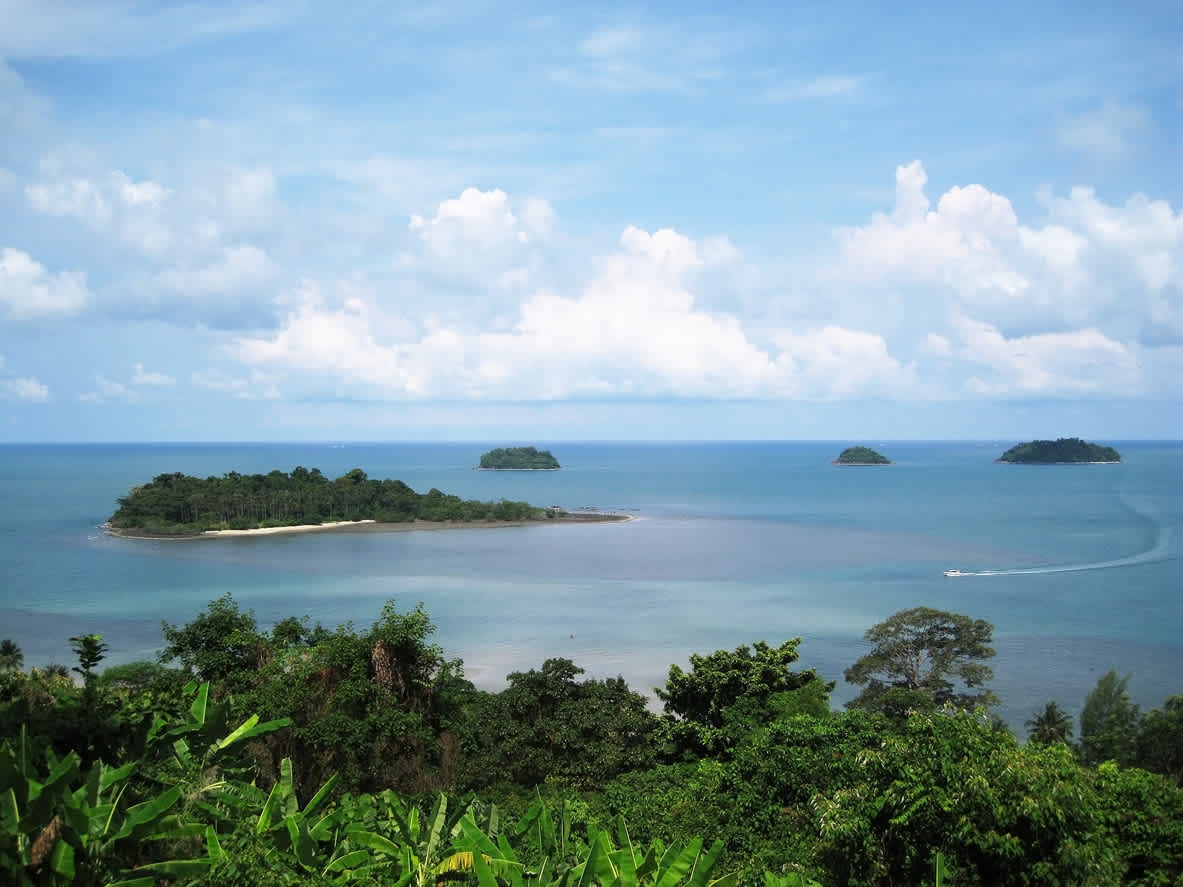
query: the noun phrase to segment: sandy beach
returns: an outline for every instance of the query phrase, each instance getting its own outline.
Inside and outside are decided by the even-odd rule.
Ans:
[[[141,532],[134,529],[106,528],[112,535],[127,538],[173,541],[188,541],[227,538],[257,537],[328,532],[397,532],[472,529],[497,529],[558,524],[615,523],[636,520],[635,515],[603,512],[580,512],[544,520],[500,521],[430,521],[420,520],[392,523],[369,520],[330,522],[321,524],[285,526],[235,530],[211,530],[189,535],[166,535]]]

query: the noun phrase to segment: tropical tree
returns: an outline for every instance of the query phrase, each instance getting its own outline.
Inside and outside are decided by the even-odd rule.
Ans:
[[[0,671],[6,672],[19,670],[23,663],[23,654],[19,646],[12,639],[5,639],[0,642]]]
[[[1111,759],[1121,765],[1128,765],[1133,762],[1137,732],[1138,706],[1132,703],[1127,688],[1130,676],[1119,677],[1117,670],[1110,670],[1098,680],[1097,684],[1087,697],[1080,715],[1080,744],[1081,758],[1086,764],[1095,765]]]
[[[993,677],[992,669],[983,662],[996,654],[991,644],[993,626],[986,621],[927,607],[917,607],[898,612],[868,630],[863,637],[873,648],[843,673],[847,681],[864,687],[859,696],[846,704],[851,708],[863,708],[901,716],[912,710],[929,710],[947,704],[966,709],[994,704],[997,697],[983,685]]]
[[[1183,695],[1174,695],[1167,699],[1162,708],[1155,708],[1146,713],[1142,719],[1138,730],[1136,744],[1136,762],[1139,767],[1171,777],[1177,782],[1183,782]]]
[[[1073,732],[1072,721],[1069,715],[1060,708],[1056,702],[1050,701],[1035,716],[1025,722],[1030,742],[1042,745],[1050,745],[1056,743],[1069,744]]]
[[[706,656],[695,654],[690,657],[690,672],[683,671],[677,664],[671,665],[665,687],[654,690],[663,703],[676,758],[690,758],[724,754],[746,739],[752,730],[789,713],[828,714],[828,694],[834,688],[813,670],[794,671],[789,667],[798,661],[801,638],[792,638],[776,648],[761,640],[750,647],[744,644],[733,651],[719,650]]]

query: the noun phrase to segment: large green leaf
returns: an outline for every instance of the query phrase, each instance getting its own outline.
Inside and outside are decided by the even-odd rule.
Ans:
[[[100,790],[104,792],[131,775],[138,765],[138,761],[133,761],[117,768],[103,768],[100,783]]]
[[[339,774],[335,773],[326,781],[308,802],[303,809],[302,812],[305,817],[310,816],[324,801],[329,795],[339,780]]]
[[[56,873],[72,881],[76,877],[75,864],[75,851],[73,846],[67,841],[59,838],[54,846],[50,859],[50,868]]]
[[[198,859],[170,860],[143,865],[136,868],[135,872],[152,872],[173,879],[181,879],[198,877],[206,873],[212,865],[212,860],[205,858]]]
[[[222,751],[234,744],[290,726],[291,718],[281,718],[258,724],[258,715],[252,715],[249,719],[217,744],[218,751]]]
[[[663,859],[663,869],[659,871],[655,887],[675,887],[683,881],[701,852],[702,844],[702,839],[695,837],[667,866],[667,860]]]
[[[360,849],[345,854],[332,860],[323,870],[323,874],[349,869],[353,869],[367,862],[370,857],[366,850]]]
[[[197,688],[195,698],[189,709],[189,714],[193,722],[199,725],[205,725],[210,687],[209,682],[204,682]]]
[[[128,808],[121,828],[115,836],[114,840],[125,838],[131,835],[137,830],[152,824],[179,800],[182,794],[182,788],[175,786],[155,798]]]
[[[381,835],[365,829],[359,826],[348,828],[346,834],[350,841],[361,847],[382,852],[396,859],[402,854],[400,846]]]
[[[710,876],[723,850],[723,844],[722,840],[716,840],[708,852],[698,858],[694,865],[694,871],[688,887],[707,887]]]

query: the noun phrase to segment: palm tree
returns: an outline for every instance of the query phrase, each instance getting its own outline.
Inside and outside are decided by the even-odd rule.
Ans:
[[[14,671],[19,670],[23,663],[23,654],[18,645],[10,639],[4,639],[0,644],[0,671]]]
[[[1029,742],[1048,746],[1057,743],[1069,744],[1073,733],[1072,720],[1069,715],[1060,708],[1056,702],[1051,701],[1031,719],[1026,721],[1025,725],[1029,732]]]

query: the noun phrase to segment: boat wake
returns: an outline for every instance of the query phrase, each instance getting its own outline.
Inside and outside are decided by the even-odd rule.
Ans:
[[[1160,519],[1144,507],[1138,507],[1122,494],[1121,499],[1128,509],[1152,524],[1155,529],[1155,538],[1152,546],[1143,551],[1124,557],[1107,560],[1067,565],[993,570],[945,570],[945,576],[960,577],[1027,575],[1090,571],[1117,568],[1159,561],[1167,557],[1170,550],[1171,532]]]

